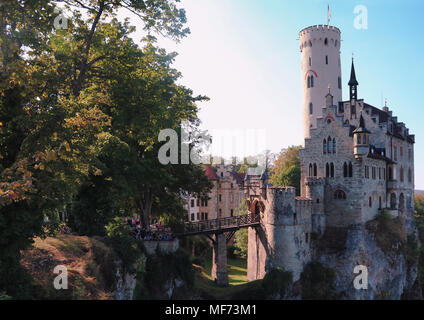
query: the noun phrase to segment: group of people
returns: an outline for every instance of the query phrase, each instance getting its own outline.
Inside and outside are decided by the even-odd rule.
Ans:
[[[127,219],[127,223],[133,235],[137,240],[154,241],[170,241],[174,240],[174,236],[172,234],[168,229],[163,226],[161,222],[153,221],[151,225],[149,230],[146,230],[146,228],[143,228],[140,220],[136,219]]]

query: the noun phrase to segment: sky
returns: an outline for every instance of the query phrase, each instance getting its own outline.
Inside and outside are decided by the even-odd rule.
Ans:
[[[410,133],[416,135],[415,154],[415,183],[417,189],[424,189],[424,150],[422,96],[424,85],[422,78],[424,66],[423,57],[424,2],[420,0],[391,1],[387,0],[325,0],[181,0],[181,6],[185,9],[191,34],[177,43],[160,37],[159,44],[168,50],[179,53],[173,66],[183,74],[180,83],[192,89],[194,93],[208,96],[210,101],[199,104],[202,127],[213,133],[222,130],[241,132],[248,145],[252,130],[260,136],[260,148],[277,152],[291,145],[303,145],[301,67],[298,36],[300,30],[308,26],[327,23],[327,4],[331,13],[330,24],[339,28],[342,33],[341,55],[342,67],[343,99],[347,101],[351,59],[354,53],[356,74],[359,83],[358,96],[370,104],[381,108],[385,100],[395,116],[410,129]],[[366,7],[368,16],[366,29],[355,28],[355,9],[359,4]],[[140,39],[145,33],[135,18],[131,20],[138,28],[133,38]]]

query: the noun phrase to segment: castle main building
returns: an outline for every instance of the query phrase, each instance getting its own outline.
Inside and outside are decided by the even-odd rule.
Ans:
[[[245,183],[250,212],[260,212],[262,224],[260,229],[250,228],[249,235],[248,280],[261,279],[269,268],[280,266],[293,273],[294,280],[298,279],[304,267],[312,258],[311,235],[322,236],[327,228],[344,228],[363,224],[375,218],[378,213],[384,210],[407,221],[413,218],[414,172],[414,137],[406,126],[387,107],[377,108],[358,98],[358,86],[353,59],[349,83],[349,101],[342,101],[342,82],[340,52],[341,33],[338,28],[327,25],[317,25],[300,30],[300,49],[302,57],[303,106],[305,145],[300,151],[301,169],[301,197],[296,197],[294,187],[280,188],[272,186],[268,183],[266,175],[247,175]]]

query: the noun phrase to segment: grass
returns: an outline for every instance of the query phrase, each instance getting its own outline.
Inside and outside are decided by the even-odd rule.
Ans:
[[[210,299],[230,299],[234,296],[239,294],[257,285],[256,281],[251,282],[247,282],[247,261],[244,259],[234,259],[228,258],[227,261],[229,282],[229,286],[225,287],[221,287],[215,284],[211,277],[212,261],[212,254],[210,253],[204,261],[204,267],[196,265],[194,265],[196,272],[196,288],[201,291],[204,297]]]
[[[227,258],[228,273],[229,281],[229,286],[234,286],[243,284],[247,283],[247,261],[244,259],[233,259]],[[212,280],[211,276],[212,262],[212,255],[209,255],[205,262],[205,276],[210,280]]]

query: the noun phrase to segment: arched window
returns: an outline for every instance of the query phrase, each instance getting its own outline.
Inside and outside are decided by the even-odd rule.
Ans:
[[[307,79],[307,88],[310,88],[311,87],[310,80],[310,76],[308,76]]]
[[[369,200],[369,207],[372,207],[372,198],[370,195]]]
[[[346,163],[346,161],[343,165],[343,177],[348,177],[348,167]]]
[[[396,194],[394,193],[393,192],[390,196],[390,209],[394,210],[395,208],[396,210]]]
[[[327,150],[327,143],[325,138],[323,141],[323,154],[326,154]]]
[[[328,40],[329,39],[325,38],[324,43],[326,45],[328,45]]]
[[[408,182],[411,183],[412,181],[412,172],[410,168],[408,170]]]
[[[326,177],[329,177],[330,172],[328,171],[330,171],[329,166],[328,162],[327,164],[326,162]]]
[[[314,87],[314,77],[315,76],[311,75],[310,82],[310,86],[311,88]]]
[[[400,181],[403,182],[404,180],[404,171],[402,166],[400,169]]]
[[[333,138],[333,154],[337,153],[336,152],[336,140],[337,139]]]
[[[402,210],[403,210],[405,206],[405,202],[404,195],[402,192],[399,197],[399,209]]]
[[[330,175],[333,179],[334,177],[334,165],[332,162],[330,165]]]
[[[317,165],[318,164],[314,163],[313,168],[314,172],[314,176],[317,177]]]
[[[342,200],[346,199],[346,195],[344,191],[342,190],[336,190],[334,193],[334,199]]]
[[[311,102],[309,105],[309,113],[312,114],[313,114],[313,105]]]
[[[312,176],[312,164],[310,164],[309,167],[309,176]]]
[[[332,150],[332,140],[330,136],[329,136],[327,140],[327,153],[330,154],[331,154]]]
[[[349,177],[353,177],[353,167],[351,162],[349,162],[349,171],[348,175]]]

